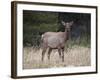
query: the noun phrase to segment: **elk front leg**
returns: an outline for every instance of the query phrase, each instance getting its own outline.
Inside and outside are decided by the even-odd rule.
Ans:
[[[61,50],[62,49],[58,48],[59,57],[61,58]]]
[[[64,62],[64,48],[62,48],[62,62]]]

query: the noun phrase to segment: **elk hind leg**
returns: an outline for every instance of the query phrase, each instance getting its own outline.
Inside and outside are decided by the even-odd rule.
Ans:
[[[48,58],[50,61],[50,55],[52,51],[52,48],[49,48],[48,54]]]
[[[46,48],[44,48],[42,52],[42,61],[43,61],[46,50]]]

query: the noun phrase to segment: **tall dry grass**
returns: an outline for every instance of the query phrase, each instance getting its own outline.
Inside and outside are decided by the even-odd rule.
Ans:
[[[90,58],[91,54],[90,49],[89,47],[84,47],[75,45],[70,48],[65,48],[64,57],[64,62],[61,61],[63,60],[61,60],[57,51],[58,50],[53,50],[50,57],[50,59],[49,61],[47,57],[47,53],[46,51],[45,57],[43,63],[41,60],[41,55],[42,51],[40,47],[40,49],[38,49],[31,47],[24,47],[23,58],[23,69],[27,69],[42,68],[46,68],[61,67],[71,67],[86,66],[90,66],[91,64],[91,56]]]

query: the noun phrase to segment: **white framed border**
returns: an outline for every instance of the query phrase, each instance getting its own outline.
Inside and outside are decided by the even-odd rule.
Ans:
[[[45,5],[37,4],[39,5],[33,4],[23,4],[19,3],[21,4],[17,4],[17,17],[16,15],[17,19],[17,76],[30,76],[45,75],[60,74],[67,73],[65,74],[77,73],[96,72],[97,68],[96,70],[96,10],[95,8],[83,7],[76,7],[78,6],[74,7],[69,6],[65,5],[67,6],[59,6]],[[23,41],[22,43],[23,39],[23,10],[27,10],[40,11],[44,11],[59,12],[65,12],[80,13],[90,13],[91,15],[91,66],[85,67],[76,67],[74,68],[72,67],[68,68],[70,67],[66,68],[62,68],[58,69],[60,68],[44,69],[26,69],[28,70],[23,69],[22,61],[23,51]]]

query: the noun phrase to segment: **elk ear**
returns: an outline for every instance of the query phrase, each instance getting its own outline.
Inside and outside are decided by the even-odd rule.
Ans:
[[[71,25],[69,26],[72,26],[74,22],[75,21],[71,21],[69,24]]]
[[[65,26],[66,23],[63,21],[60,22]]]

